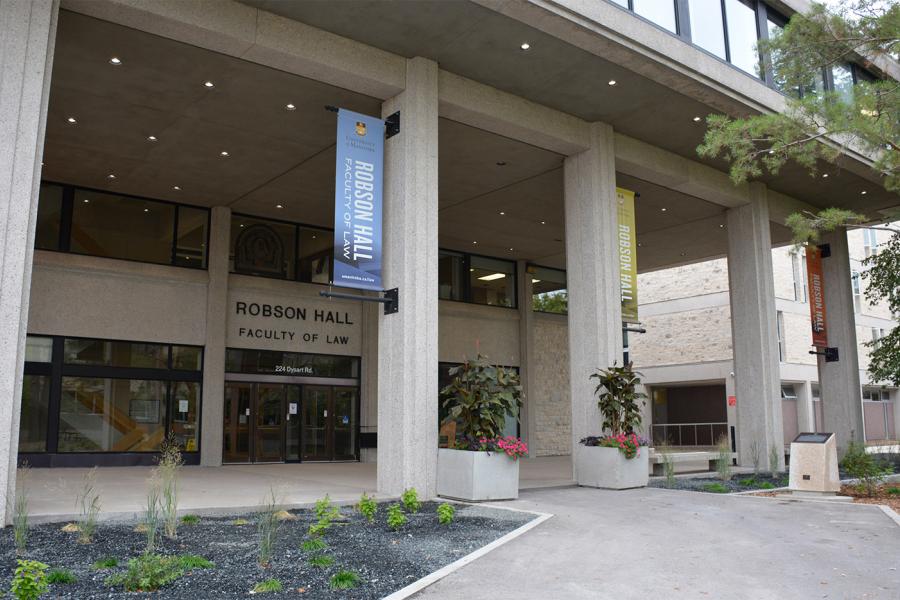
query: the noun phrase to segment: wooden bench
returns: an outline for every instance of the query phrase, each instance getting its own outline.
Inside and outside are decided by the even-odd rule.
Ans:
[[[672,462],[676,465],[680,463],[708,461],[708,471],[715,471],[719,457],[718,452],[714,451],[677,451],[669,453]],[[650,457],[650,463],[652,467],[652,475],[665,475],[663,454],[653,450]],[[737,453],[730,453],[730,457],[733,461],[737,456]]]

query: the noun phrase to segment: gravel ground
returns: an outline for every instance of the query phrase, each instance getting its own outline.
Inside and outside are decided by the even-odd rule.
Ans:
[[[751,475],[734,475],[730,481],[723,481],[716,477],[677,477],[672,485],[668,485],[664,478],[651,479],[648,487],[665,488],[713,493],[730,493],[766,489],[768,484],[775,488],[787,486],[788,482],[787,473],[774,478],[770,475]],[[714,486],[717,484],[727,487],[727,492],[718,491],[714,488],[708,490],[707,486]]]
[[[198,525],[180,525],[177,540],[162,539],[160,552],[164,554],[197,554],[215,562],[215,569],[194,571],[155,593],[154,597],[192,600],[245,597],[256,583],[272,578],[280,580],[285,589],[280,594],[270,593],[266,597],[279,597],[376,599],[393,592],[483,546],[533,519],[533,515],[482,506],[456,505],[456,517],[450,525],[440,525],[435,514],[436,502],[423,503],[420,512],[408,515],[410,521],[395,533],[386,526],[386,505],[380,504],[375,523],[370,525],[353,509],[343,508],[344,522],[334,524],[324,537],[329,547],[322,552],[335,558],[334,566],[321,568],[311,566],[300,546],[314,517],[310,510],[291,511],[297,519],[281,521],[272,565],[265,570],[257,565],[257,534],[254,515],[236,515],[225,518],[203,518]],[[103,581],[112,573],[123,571],[127,559],[140,555],[145,544],[143,534],[134,531],[135,523],[100,524],[93,544],[83,545],[77,542],[77,534],[63,532],[60,524],[38,525],[30,530],[26,558],[40,560],[55,568],[69,568],[78,579],[75,584],[51,586],[49,597],[61,598],[120,598],[140,595],[108,587]],[[0,536],[0,555],[2,559],[2,589],[7,590],[16,564],[12,528],[6,528]],[[360,585],[354,590],[330,591],[329,578],[340,569],[352,570],[360,576]],[[112,556],[119,560],[119,568],[102,571],[91,570],[93,562]],[[250,521],[248,525],[234,525],[237,517]]]

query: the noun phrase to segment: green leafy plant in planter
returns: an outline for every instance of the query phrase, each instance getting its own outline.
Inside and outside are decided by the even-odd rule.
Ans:
[[[475,360],[467,360],[462,364],[449,370],[449,374],[452,380],[440,393],[444,409],[448,409],[448,419],[457,421],[462,440],[456,444],[458,449],[471,450],[486,450],[482,447],[486,441],[497,440],[503,431],[508,415],[517,420],[522,402],[522,390],[518,374],[512,370],[490,364],[485,357],[479,354]]]
[[[647,395],[638,391],[637,386],[641,383],[640,374],[633,370],[631,362],[620,367],[614,365],[608,369],[600,369],[589,378],[599,380],[594,392],[598,399],[598,405],[603,419],[602,428],[611,432],[607,435],[589,436],[581,440],[582,445],[591,446],[616,447],[629,459],[639,455],[639,447],[649,446],[649,441],[635,434],[634,430],[640,426],[642,419],[642,409],[646,402]]]

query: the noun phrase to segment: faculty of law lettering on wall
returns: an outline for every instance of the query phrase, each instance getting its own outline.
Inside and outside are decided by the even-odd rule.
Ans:
[[[255,294],[235,294],[230,298],[229,305],[226,346],[234,348],[259,349],[358,356],[361,352],[361,310],[357,303],[301,298],[290,301],[268,298]]]

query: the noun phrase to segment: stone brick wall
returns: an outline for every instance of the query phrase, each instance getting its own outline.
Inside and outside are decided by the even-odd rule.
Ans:
[[[810,318],[807,313],[801,313],[783,312],[784,332],[784,346],[785,356],[783,362],[816,365],[816,356],[808,354],[811,347],[811,333]]]
[[[629,336],[631,355],[637,367],[728,360],[732,358],[732,348],[730,314],[730,306],[717,306],[695,310],[651,316],[641,320],[648,332]]]
[[[640,304],[644,304],[694,296],[724,291],[728,289],[728,281],[727,260],[723,258],[694,264],[640,274],[638,276],[638,296]]]
[[[535,315],[534,324],[534,347],[536,359],[533,365],[533,389],[529,391],[528,403],[534,423],[534,438],[530,443],[530,453],[534,456],[567,455],[571,453],[571,405],[569,397],[568,346],[567,324],[564,319],[541,315]]]

